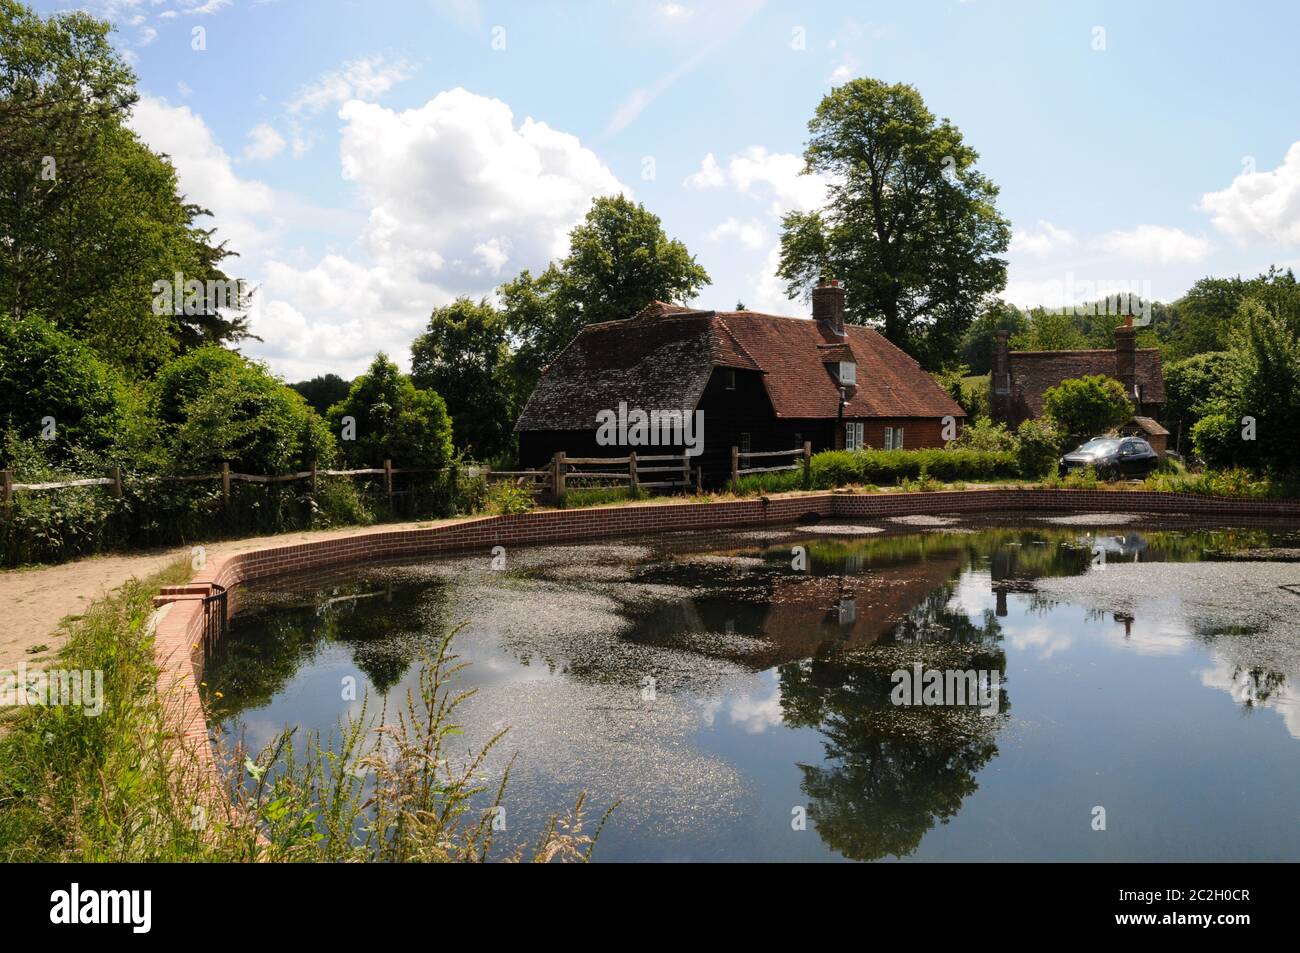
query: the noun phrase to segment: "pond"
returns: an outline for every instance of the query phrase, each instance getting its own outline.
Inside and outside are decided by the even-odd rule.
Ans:
[[[595,817],[618,800],[596,848],[595,860],[1300,860],[1300,562],[1300,534],[1293,529],[1214,528],[1114,515],[1105,517],[1003,517],[1001,523],[920,516],[868,525],[814,525],[731,534],[673,534],[612,543],[514,549],[284,578],[251,590],[206,671],[211,721],[223,741],[258,749],[288,725],[330,733],[368,692],[372,703],[404,699],[436,640],[457,625],[454,649],[469,665],[457,678],[477,691],[459,711],[466,755],[502,728],[510,729],[486,765],[493,778],[515,757],[505,801],[509,845],[523,843],[585,790]]]

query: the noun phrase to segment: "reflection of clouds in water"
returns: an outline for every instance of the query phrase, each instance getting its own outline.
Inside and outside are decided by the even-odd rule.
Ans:
[[[991,572],[977,572],[964,573],[956,586],[948,606],[950,610],[959,611],[967,615],[974,625],[982,625],[985,611],[996,607],[996,597],[992,590],[992,581]]]
[[[700,704],[703,723],[708,727],[713,727],[719,717],[725,713],[730,723],[740,727],[749,734],[761,734],[783,723],[780,687],[774,673],[768,673],[763,678],[771,684],[765,695],[755,692],[734,693],[705,700]]]
[[[1192,642],[1192,633],[1180,604],[1172,599],[1145,604],[1140,615],[1129,623],[1127,633],[1123,621],[1117,620],[1103,629],[1104,638],[1110,644],[1130,650],[1146,656],[1168,656],[1180,654],[1188,650]]]
[[[1059,652],[1068,649],[1073,643],[1072,637],[1066,632],[1054,629],[1042,624],[1022,626],[1013,623],[1008,625],[1004,620],[1003,629],[1005,641],[1013,648],[1020,651],[1035,651],[1039,659],[1046,659]]]
[[[1273,673],[1273,678],[1282,680],[1279,685],[1261,687],[1258,678],[1259,673],[1241,667],[1233,662],[1221,652],[1215,650],[1212,668],[1205,669],[1200,672],[1201,683],[1207,687],[1214,688],[1227,692],[1238,705],[1275,710],[1280,714],[1288,732],[1294,738],[1300,741],[1300,697],[1288,688],[1293,684],[1300,684],[1300,673]]]

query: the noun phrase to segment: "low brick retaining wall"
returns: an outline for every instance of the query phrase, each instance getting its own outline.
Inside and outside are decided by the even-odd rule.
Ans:
[[[155,651],[160,669],[158,691],[166,710],[182,739],[210,764],[211,756],[199,690],[203,672],[201,595],[217,584],[229,588],[229,612],[235,612],[241,584],[289,573],[345,564],[391,560],[512,545],[536,545],[697,529],[724,529],[794,523],[808,516],[866,519],[929,514],[1043,512],[1174,513],[1222,519],[1271,517],[1300,519],[1300,501],[1245,500],[1138,491],[1011,489],[861,494],[838,492],[714,502],[633,505],[484,517],[423,529],[368,533],[301,544],[279,546],[213,559],[186,585],[162,597],[171,600],[156,620]]]

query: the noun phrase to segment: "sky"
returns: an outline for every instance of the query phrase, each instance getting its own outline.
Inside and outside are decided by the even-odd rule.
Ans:
[[[86,0],[79,4],[37,1],[41,13],[78,6],[115,23],[114,43],[138,73],[141,98],[130,123],[147,144],[173,158],[184,193],[213,211],[218,232],[241,255],[227,271],[257,286],[250,325],[263,340],[240,347],[292,381],[328,372],[356,375],[380,349],[404,364],[432,309],[460,295],[486,296],[525,267],[538,271],[567,250],[566,236],[598,195],[623,193],[643,203],[691,250],[713,279],[694,304],[807,315],[774,275],[782,213],[821,205],[825,183],[802,172],[808,119],[832,87],[859,76],[912,84],[935,114],[950,119],[980,156],[977,167],[999,187],[998,210],[1013,223],[1006,299],[1023,306],[1068,304],[1116,289],[1171,301],[1203,276],[1255,275],[1272,264],[1300,266],[1300,78],[1293,41],[1300,32],[1300,5],[1285,3],[932,1],[890,3],[738,0],[515,2],[463,0]]]

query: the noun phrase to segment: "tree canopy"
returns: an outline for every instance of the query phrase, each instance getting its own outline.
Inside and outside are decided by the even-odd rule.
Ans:
[[[843,278],[848,288],[848,317],[853,322],[879,325],[887,338],[935,369],[954,356],[959,339],[988,299],[1005,286],[1009,224],[993,206],[999,190],[974,167],[978,156],[950,121],[935,119],[914,87],[861,77],[835,89],[822,100],[809,124],[810,138],[804,153],[806,172],[824,175],[829,182],[829,202],[822,210],[788,213],[783,220],[779,276],[787,281],[790,294],[808,293],[821,277]]]

